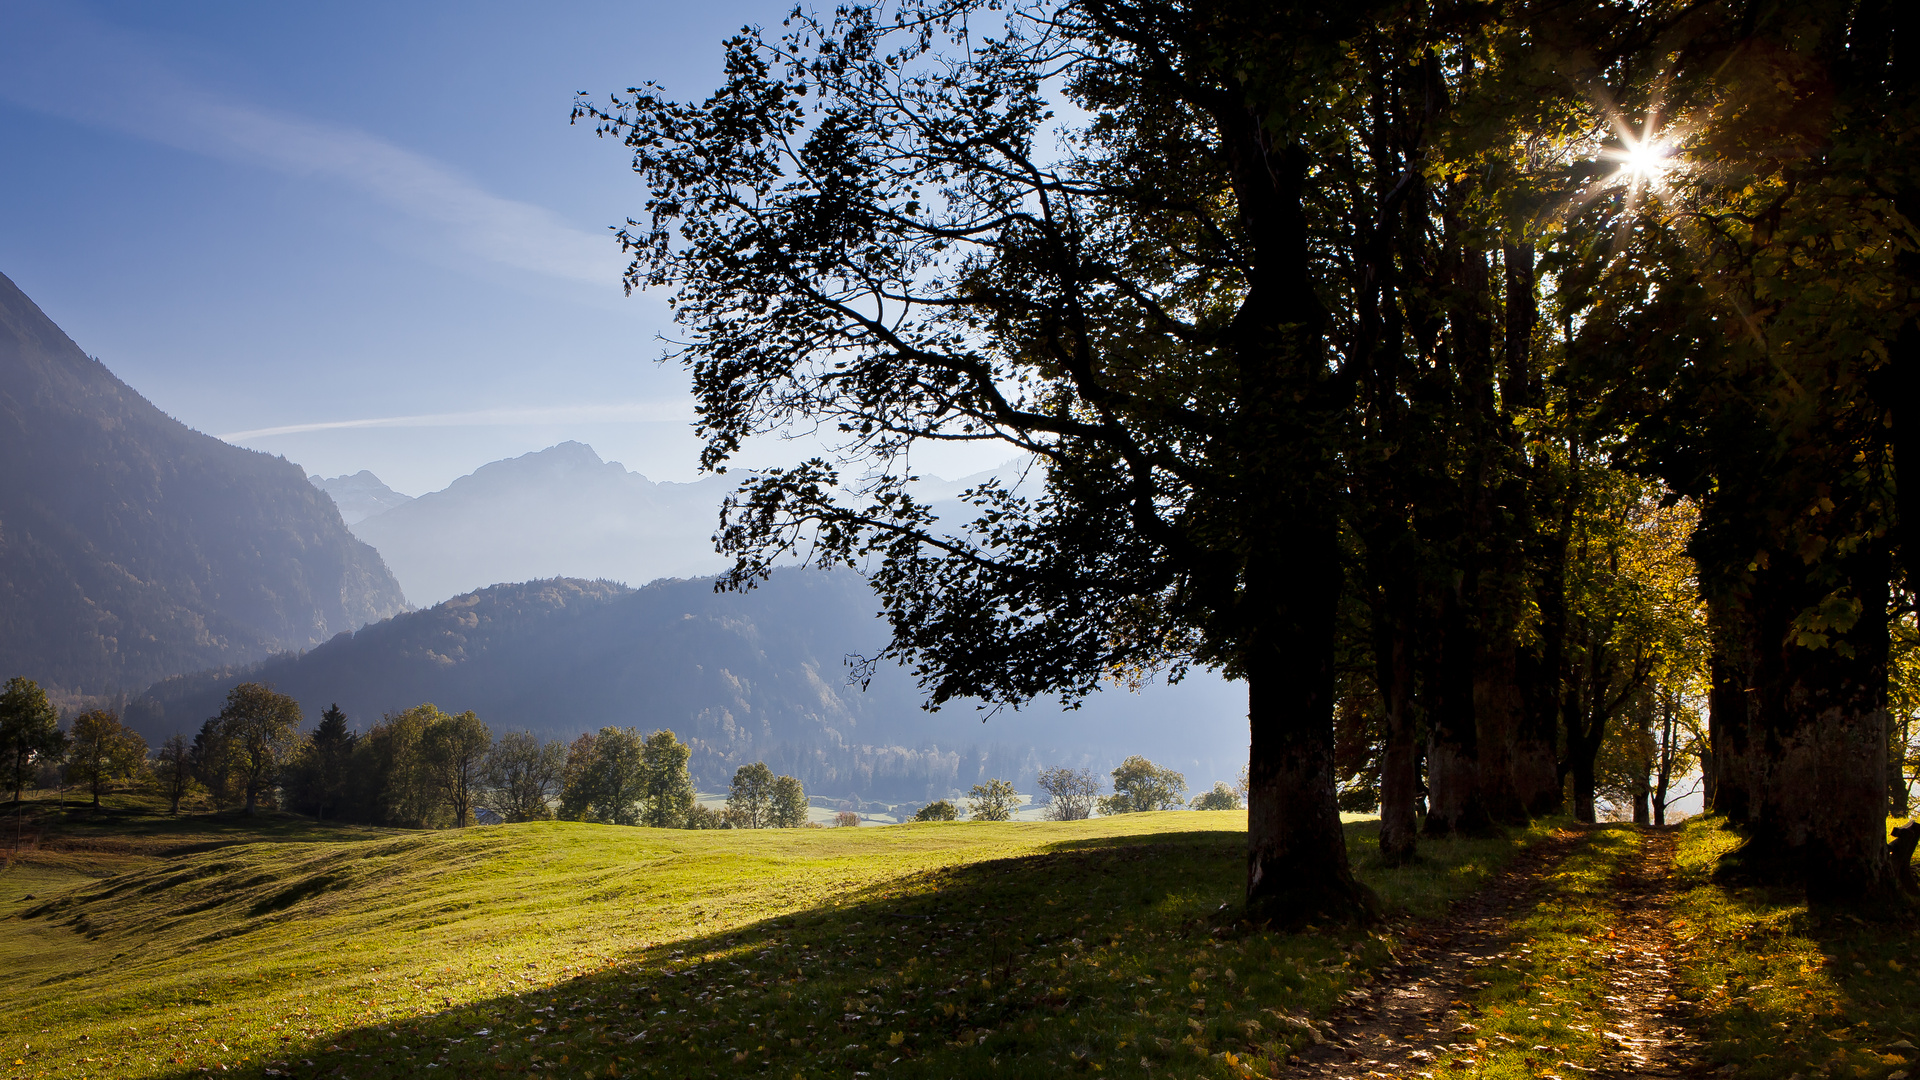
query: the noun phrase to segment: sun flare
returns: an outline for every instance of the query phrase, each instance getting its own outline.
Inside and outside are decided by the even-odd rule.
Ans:
[[[1672,148],[1659,140],[1649,139],[1644,141],[1629,141],[1624,149],[1617,154],[1620,165],[1619,177],[1628,183],[1658,186],[1664,176],[1673,167]]]

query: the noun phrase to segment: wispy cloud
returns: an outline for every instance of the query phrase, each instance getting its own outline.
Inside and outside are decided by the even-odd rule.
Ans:
[[[534,425],[576,423],[686,422],[692,419],[691,407],[683,404],[638,402],[608,404],[511,408],[307,422],[225,433],[215,437],[228,441],[243,441],[276,436],[345,429],[388,428],[529,426]]]
[[[320,177],[441,229],[447,242],[471,256],[551,276],[611,286],[617,281],[622,259],[610,238],[577,229],[547,208],[498,196],[438,161],[361,130],[229,99],[193,84],[144,41],[113,26],[66,9],[10,0],[0,15],[0,97],[21,106],[191,152],[297,175]]]

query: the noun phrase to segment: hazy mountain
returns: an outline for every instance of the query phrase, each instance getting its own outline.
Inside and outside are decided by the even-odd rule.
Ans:
[[[404,609],[403,594],[375,551],[349,534],[331,502],[311,486],[297,465],[195,432],[166,415],[87,355],[8,279],[0,275],[0,676],[25,675],[69,693],[105,693],[134,689],[169,675],[306,647]]]
[[[880,672],[866,692],[847,684],[847,654],[876,652],[887,636],[865,581],[853,573],[787,570],[747,594],[715,594],[710,580],[661,582],[636,590],[608,582],[562,579],[496,586],[340,636],[302,655],[275,658],[245,670],[173,679],[149,689],[128,711],[128,719],[153,741],[172,731],[191,731],[216,710],[228,687],[247,679],[266,681],[300,700],[310,721],[334,701],[363,729],[381,716],[427,700],[451,711],[473,709],[497,731],[522,728],[565,740],[605,725],[671,728],[693,745],[695,777],[708,788],[721,786],[737,764],[758,759],[802,779],[815,794],[907,801],[941,797],[995,775],[1027,785],[1039,768],[1057,764],[1089,765],[1103,772],[1129,753],[1140,753],[1187,772],[1196,789],[1237,775],[1246,751],[1245,701],[1242,689],[1207,675],[1137,694],[1109,691],[1075,712],[1050,705],[987,716],[964,706],[929,715],[913,682],[897,667]]]
[[[690,484],[658,483],[601,458],[586,444],[566,442],[539,452],[486,465],[446,487],[353,523],[353,533],[378,549],[415,604],[430,604],[487,585],[560,576],[608,579],[637,584],[663,577],[685,577],[716,572],[727,564],[711,545],[719,505],[731,482],[718,476]]]
[[[330,478],[311,476],[307,478],[314,486],[327,493],[337,507],[344,522],[351,526],[368,517],[412,501],[412,497],[393,491],[371,472],[364,469],[354,474]]]

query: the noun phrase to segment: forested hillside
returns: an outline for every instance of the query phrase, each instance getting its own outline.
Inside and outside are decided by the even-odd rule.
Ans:
[[[158,678],[213,666],[250,662],[278,651],[304,648],[404,609],[405,599],[377,553],[348,533],[332,503],[286,460],[224,444],[165,415],[79,348],[10,280],[0,275],[0,672],[25,675],[68,693],[110,693],[137,689]]]
[[[899,669],[880,670],[867,690],[849,684],[848,653],[875,653],[886,637],[863,579],[855,575],[794,569],[747,593],[715,593],[711,580],[670,581],[635,590],[612,582],[554,579],[488,588],[336,638],[301,656],[278,657],[243,669],[171,679],[149,689],[128,709],[128,721],[156,744],[173,731],[191,733],[218,711],[229,687],[252,679],[299,699],[309,722],[335,701],[363,731],[384,714],[429,701],[452,713],[472,709],[496,732],[526,728],[547,739],[568,739],[608,725],[672,729],[693,748],[692,773],[703,786],[722,787],[737,764],[762,759],[777,772],[798,776],[814,794],[907,800],[935,799],[995,776],[1026,783],[1042,767],[1067,764],[1105,769],[1134,752],[1187,772],[1196,786],[1236,776],[1244,759],[1244,700],[1233,686],[1211,677],[1137,694],[1114,689],[1072,713],[1044,704],[986,719],[963,702],[934,715],[922,711],[918,687]],[[1176,731],[1165,722],[1174,714],[1187,719]]]

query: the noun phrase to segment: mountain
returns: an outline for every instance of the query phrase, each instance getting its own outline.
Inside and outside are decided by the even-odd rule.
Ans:
[[[330,501],[308,483],[302,470],[283,459],[228,445],[171,419],[87,355],[5,276],[0,275],[0,676],[26,675],[67,694],[108,694],[131,690],[178,672],[252,662],[275,652],[303,649],[406,608],[400,588],[375,551],[350,534]]]
[[[412,497],[393,491],[370,471],[362,469],[358,473],[331,478],[312,476],[308,478],[315,487],[327,493],[337,508],[343,521],[350,527],[368,517],[412,501]]]
[[[609,579],[632,583],[717,572],[727,564],[711,545],[719,506],[730,482],[717,476],[689,484],[656,483],[618,463],[603,461],[589,445],[567,441],[538,452],[488,464],[444,488],[354,522],[353,533],[379,550],[415,604],[430,604],[490,584],[561,576]]]
[[[898,667],[880,670],[865,692],[848,684],[847,656],[875,653],[888,637],[864,580],[854,573],[788,569],[749,593],[715,593],[710,580],[658,582],[636,590],[612,582],[557,579],[491,587],[345,634],[300,656],[276,657],[243,670],[176,678],[150,688],[127,711],[128,720],[153,742],[174,731],[190,732],[217,710],[228,688],[243,680],[264,681],[297,698],[310,720],[335,701],[362,730],[384,714],[430,700],[448,711],[474,710],[497,731],[529,729],[546,738],[568,739],[605,725],[672,729],[692,745],[694,776],[708,790],[724,786],[735,766],[755,759],[801,779],[815,794],[909,801],[944,797],[994,775],[1028,785],[1039,768],[1060,764],[1107,769],[1134,752],[1186,771],[1196,790],[1237,775],[1247,752],[1244,690],[1206,674],[1177,686],[1101,693],[1076,712],[1051,704],[987,715],[962,705],[929,715],[912,680]]]

